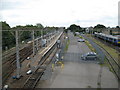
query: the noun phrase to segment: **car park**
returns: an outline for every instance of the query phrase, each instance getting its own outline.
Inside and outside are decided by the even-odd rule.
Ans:
[[[83,60],[97,60],[98,57],[96,53],[94,52],[89,52],[87,53],[82,55],[81,58]]]

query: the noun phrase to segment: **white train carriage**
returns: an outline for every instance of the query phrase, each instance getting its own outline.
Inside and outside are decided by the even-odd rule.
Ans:
[[[103,33],[99,33],[95,32],[94,35],[99,38],[109,42],[114,44],[119,45],[120,44],[120,40],[119,36],[108,35]]]

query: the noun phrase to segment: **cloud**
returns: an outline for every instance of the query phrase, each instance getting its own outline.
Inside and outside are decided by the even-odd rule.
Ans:
[[[1,0],[1,4],[2,2],[0,10],[10,10],[13,9],[11,10],[16,9],[20,7],[25,3],[23,2],[22,2],[19,0]]]
[[[74,23],[80,24],[80,26],[91,26],[100,23],[102,23],[109,26],[116,26],[117,24],[118,2],[118,0],[103,0],[105,1],[99,0],[3,0],[3,2],[2,2],[4,6],[2,10],[2,20],[6,20],[11,26],[20,25],[32,24],[41,23],[45,26],[67,26]]]

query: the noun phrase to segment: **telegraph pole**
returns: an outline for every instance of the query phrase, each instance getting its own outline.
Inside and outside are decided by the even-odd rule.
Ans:
[[[36,41],[37,46],[36,44],[37,50],[38,52],[39,48],[39,38],[37,38],[37,43]]]
[[[31,70],[33,73],[33,66],[32,65],[34,61],[35,49],[35,44],[34,40],[35,42],[34,38],[35,40],[34,34],[34,30],[32,30],[32,35],[33,47],[33,57],[31,58],[30,65]]]
[[[35,40],[34,34],[34,30],[33,29],[32,34],[33,46],[33,58],[35,54],[35,43],[34,40],[35,42],[34,38]]]
[[[17,78],[20,78],[20,69],[21,67],[20,66],[20,62],[19,51],[19,47],[18,38],[19,40],[18,35],[18,30],[16,30],[16,59],[17,71]]]
[[[43,29],[41,29],[41,37],[43,40]]]
[[[2,25],[0,25],[0,76],[1,74],[0,79],[0,90],[2,90],[2,31],[3,33],[2,29]]]
[[[41,36],[42,46],[43,48],[44,41],[43,30],[42,28],[41,31]]]

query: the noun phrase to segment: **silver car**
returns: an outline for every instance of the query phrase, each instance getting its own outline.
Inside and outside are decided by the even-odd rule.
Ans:
[[[98,57],[96,53],[94,52],[89,52],[81,56],[81,59],[84,60],[97,60]]]
[[[84,42],[86,40],[82,39],[78,39],[78,42]]]

